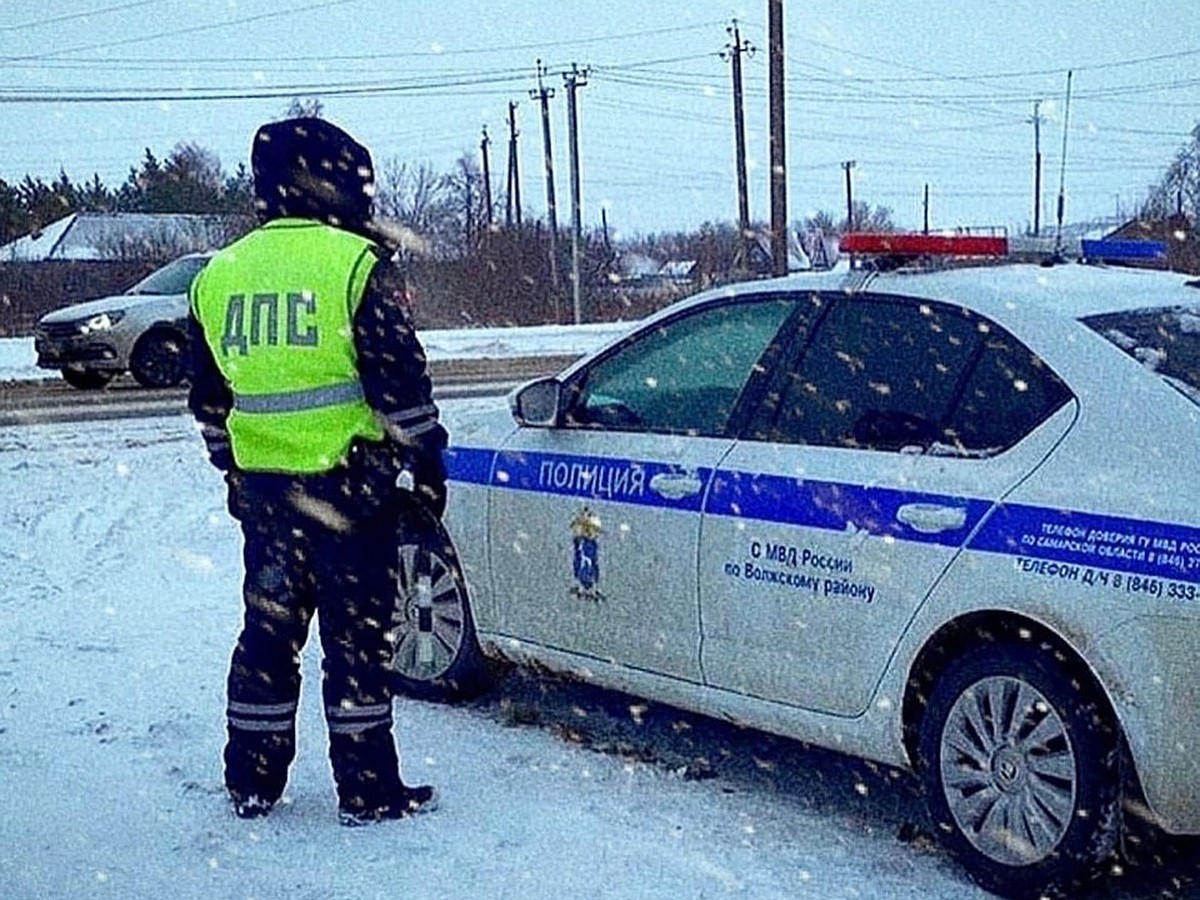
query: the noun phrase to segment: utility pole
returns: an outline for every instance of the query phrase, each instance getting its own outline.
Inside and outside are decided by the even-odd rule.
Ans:
[[[1065,175],[1070,107],[1073,70],[1068,70],[1067,77],[1062,146],[1062,153],[1060,169],[1060,180],[1057,204],[1057,228],[1055,246],[1055,255],[1062,255],[1062,232],[1065,209]]]
[[[847,211],[847,223],[846,232],[851,233],[855,231],[853,216],[853,206],[852,191],[851,170],[857,165],[855,160],[844,161],[841,165],[845,173],[845,180]]]
[[[735,18],[727,31],[733,39],[732,44],[727,44],[722,57],[731,60],[734,110],[736,165],[737,175],[739,241],[737,247],[737,257],[736,264],[739,271],[745,272],[749,258],[748,247],[751,239],[749,214],[743,93],[742,54],[754,55],[755,46],[741,39],[737,21]]]
[[[462,169],[464,189],[465,228],[464,230],[466,245],[469,249],[474,247],[474,229],[473,200],[472,181],[466,158],[464,156]]]
[[[928,235],[929,231],[930,212],[929,193],[929,185],[927,182],[924,186],[923,209],[923,233]]]
[[[567,91],[568,107],[569,157],[571,172],[570,180],[572,212],[571,252],[572,266],[571,272],[574,324],[582,323],[581,258],[582,227],[580,170],[576,90],[587,84],[588,70],[581,71],[573,62],[571,71],[563,74],[564,84]]]
[[[482,137],[480,147],[481,155],[485,213],[485,225],[489,227],[493,224],[492,195],[491,189],[489,151],[490,139],[485,125],[482,129]]]
[[[1034,101],[1034,110],[1032,118],[1028,121],[1034,125],[1034,196],[1033,219],[1033,236],[1040,236],[1041,190],[1042,166],[1042,156],[1040,146],[1040,125],[1042,121],[1040,114],[1040,107],[1042,100]]]
[[[506,196],[506,225],[511,228],[515,224],[519,227],[522,221],[517,146],[518,131],[515,114],[517,103],[510,100],[508,105],[509,111],[508,123],[509,127],[508,178]]]
[[[540,100],[542,122],[544,153],[544,164],[546,184],[551,286],[555,296],[555,305],[557,309],[557,294],[559,287],[559,280],[557,250],[557,216],[555,196],[553,161],[548,100],[554,96],[554,90],[544,86],[543,77],[546,72],[540,59],[537,62],[537,71],[538,89],[529,91],[531,98]]]
[[[770,141],[771,178],[770,183],[771,219],[772,274],[777,276],[786,275],[788,270],[787,184],[785,141],[785,100],[783,0],[768,0]]]

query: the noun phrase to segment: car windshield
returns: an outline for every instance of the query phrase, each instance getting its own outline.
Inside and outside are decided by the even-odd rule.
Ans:
[[[187,293],[195,276],[207,262],[209,258],[202,256],[189,256],[178,259],[155,271],[129,289],[128,294],[170,295]]]
[[[1200,405],[1200,307],[1173,307],[1132,310],[1088,317],[1081,321],[1146,366],[1159,373],[1194,402]]]

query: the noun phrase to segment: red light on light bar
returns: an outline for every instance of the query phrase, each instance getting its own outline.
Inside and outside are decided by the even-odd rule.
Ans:
[[[844,235],[840,238],[839,245],[841,252],[851,254],[909,256],[1006,256],[1008,252],[1007,236],[917,234],[909,233],[873,233],[859,232]]]

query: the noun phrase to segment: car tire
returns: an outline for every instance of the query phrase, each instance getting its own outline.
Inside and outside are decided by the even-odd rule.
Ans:
[[[82,390],[97,390],[105,387],[114,378],[116,373],[109,371],[83,368],[79,367],[69,366],[62,369],[63,378],[71,387]]]
[[[1119,743],[1111,715],[1084,680],[1068,674],[1051,648],[1003,642],[974,649],[950,663],[931,688],[919,735],[918,762],[933,831],[983,888],[1006,897],[1056,896],[1089,882],[1115,851],[1119,829],[1120,788]]]
[[[155,328],[142,335],[136,343],[130,355],[129,369],[131,374],[138,384],[146,388],[167,388],[176,386],[184,379],[186,372],[186,338],[177,331],[165,328]]]
[[[388,633],[393,683],[398,692],[420,699],[447,702],[476,696],[489,682],[486,660],[477,639],[467,591],[452,542],[440,521],[419,501],[411,497],[406,501],[399,528],[396,576],[396,603]]]

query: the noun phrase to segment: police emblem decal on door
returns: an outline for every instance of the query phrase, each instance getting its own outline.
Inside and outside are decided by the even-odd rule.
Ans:
[[[572,596],[597,603],[605,598],[599,588],[600,575],[599,538],[602,530],[600,517],[585,505],[572,521],[570,525],[573,537],[573,573],[576,583],[571,589]]]

